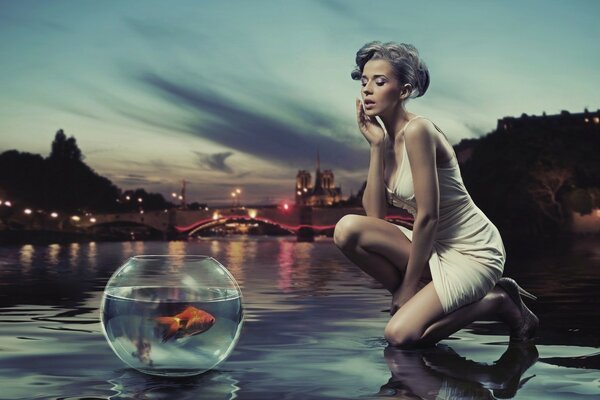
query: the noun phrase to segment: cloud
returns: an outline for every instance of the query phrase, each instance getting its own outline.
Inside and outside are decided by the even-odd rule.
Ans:
[[[142,175],[134,174],[128,174],[124,176],[117,176],[113,178],[121,184],[132,186],[136,185],[141,187],[146,186],[152,184],[163,183],[154,179],[150,179]]]
[[[225,160],[233,154],[233,152],[227,152],[211,154],[203,153],[196,151],[192,152],[197,155],[198,159],[197,161],[199,166],[211,170],[228,173],[229,174],[233,173],[232,168],[225,164]]]
[[[352,170],[366,166],[365,151],[333,137],[317,134],[319,129],[336,132],[339,125],[335,117],[328,117],[321,112],[312,110],[296,101],[275,96],[283,112],[279,117],[258,112],[229,99],[207,87],[196,88],[165,78],[153,73],[142,73],[139,78],[141,82],[145,83],[148,89],[177,107],[186,110],[188,117],[183,120],[153,121],[150,113],[144,112],[141,116],[134,111],[121,111],[146,123],[158,124],[172,128],[180,127],[183,132],[206,139],[232,149],[281,164],[298,166],[306,164],[307,160],[312,160],[318,149],[331,166]],[[289,108],[295,109],[293,114],[289,115]],[[293,120],[303,121],[302,126]]]

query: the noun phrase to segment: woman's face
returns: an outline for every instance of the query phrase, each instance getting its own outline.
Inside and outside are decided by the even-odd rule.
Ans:
[[[380,59],[374,59],[367,62],[363,68],[361,83],[362,87],[361,92],[363,103],[365,107],[365,114],[369,116],[381,115],[389,109],[395,109],[398,104],[404,100],[406,91],[410,86],[406,87],[402,91],[402,86],[395,76],[393,72],[391,64],[386,60]]]

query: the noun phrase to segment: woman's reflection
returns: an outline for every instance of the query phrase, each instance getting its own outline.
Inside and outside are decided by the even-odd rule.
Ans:
[[[405,349],[389,346],[384,350],[384,357],[391,372],[391,377],[375,396],[403,399],[493,399],[514,397],[517,391],[534,375],[521,379],[522,375],[538,360],[538,351],[533,343],[515,343],[510,344],[500,358],[491,365],[468,360],[458,354],[450,347],[444,344],[422,349]]]

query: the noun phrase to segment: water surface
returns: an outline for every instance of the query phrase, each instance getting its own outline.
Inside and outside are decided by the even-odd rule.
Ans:
[[[389,318],[390,294],[346,259],[329,238],[319,238],[313,243],[297,243],[295,238],[249,237],[242,236],[186,242],[129,242],[7,246],[0,249],[0,399],[315,399],[436,398],[591,399],[600,397],[600,325],[599,321],[600,249],[595,238],[583,239],[557,251],[532,254],[525,258],[508,257],[506,272],[539,298],[529,305],[541,320],[539,335],[531,345],[508,345],[507,327],[498,322],[476,322],[430,349],[404,350],[388,347],[382,332]],[[115,356],[103,336],[99,320],[100,301],[107,279],[128,257],[140,254],[203,254],[216,258],[232,272],[244,292],[245,320],[239,342],[229,358],[215,370],[192,378],[172,379],[147,376],[126,366]]]

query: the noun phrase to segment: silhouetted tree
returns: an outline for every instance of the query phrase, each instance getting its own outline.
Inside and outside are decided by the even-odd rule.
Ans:
[[[62,129],[57,131],[57,132],[51,146],[51,152],[49,157],[52,159],[64,159],[82,161],[84,158],[81,152],[76,143],[76,139],[72,136],[67,139],[67,138]]]

